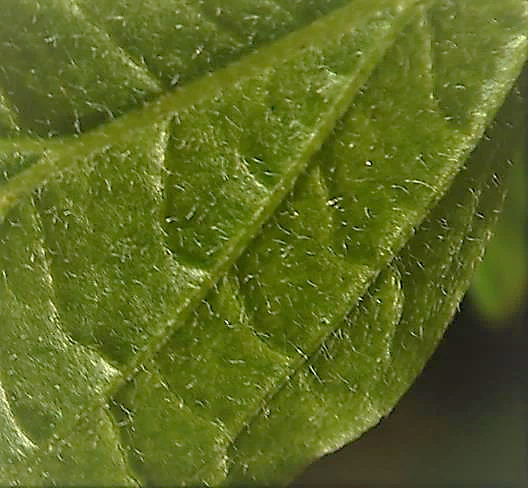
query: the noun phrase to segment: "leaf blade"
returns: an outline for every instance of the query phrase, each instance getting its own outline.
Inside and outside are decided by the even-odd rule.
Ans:
[[[460,98],[442,107],[453,107],[455,117],[437,110],[437,100],[434,97],[435,80],[432,69],[435,54],[426,49],[412,49],[418,43],[427,47],[429,24],[422,8],[420,15],[414,13],[420,27],[403,44],[401,42],[372,78],[371,85],[378,84],[378,95],[372,95],[372,86],[355,98],[348,118],[344,119],[317,156],[316,167],[300,177],[294,196],[281,205],[262,233],[249,248],[250,257],[241,258],[230,275],[208,296],[213,301],[203,308],[197,294],[194,302],[184,301],[182,306],[196,308],[198,326],[183,326],[169,345],[174,350],[163,350],[157,364],[140,364],[166,341],[166,332],[176,324],[170,322],[153,333],[147,329],[135,329],[133,313],[124,322],[133,325],[120,339],[122,347],[104,329],[101,336],[80,326],[74,336],[121,369],[116,386],[136,365],[143,369],[133,379],[139,387],[119,394],[119,401],[111,414],[98,411],[102,431],[108,434],[100,435],[95,431],[95,450],[104,444],[110,449],[110,464],[101,463],[95,483],[112,473],[111,463],[118,463],[123,484],[133,483],[133,477],[148,484],[171,483],[178,478],[181,483],[219,483],[229,474],[226,453],[242,428],[260,411],[260,404],[282,390],[285,377],[292,374],[346,314],[364,293],[381,268],[389,262],[410,237],[414,226],[417,226],[446,190],[474,146],[524,60],[526,33],[523,15],[513,31],[506,15],[505,27],[496,29],[489,60],[486,58],[487,76],[492,80],[492,96],[472,98],[469,105],[460,105]],[[142,194],[149,194],[145,206],[163,222],[163,213],[158,212],[160,205],[147,203],[156,199],[167,140],[178,138],[169,132],[190,133],[197,154],[194,167],[211,154],[207,151],[201,155],[198,135],[216,125],[229,136],[247,124],[253,135],[246,141],[235,139],[240,147],[259,140],[258,125],[252,126],[251,112],[240,118],[230,108],[243,91],[253,87],[252,80],[263,84],[264,91],[273,92],[259,73],[263,66],[273,65],[276,61],[302,68],[292,72],[303,73],[303,60],[290,53],[281,60],[281,50],[273,46],[256,54],[263,64],[256,63],[254,72],[246,73],[239,85],[228,89],[234,75],[242,74],[245,59],[233,68],[226,68],[218,78],[202,79],[188,85],[178,94],[166,96],[114,122],[76,138],[37,139],[7,139],[2,142],[2,157],[8,162],[21,149],[22,159],[9,166],[1,202],[5,209],[18,197],[16,184],[22,194],[46,181],[46,189],[36,192],[43,219],[48,229],[46,246],[56,271],[62,268],[63,296],[61,309],[64,312],[69,305],[69,294],[76,276],[92,277],[84,271],[95,269],[93,262],[84,266],[75,241],[90,241],[88,248],[107,249],[119,243],[118,251],[114,257],[137,262],[129,257],[144,248],[137,239],[130,248],[128,236],[138,234],[138,230],[151,228],[131,225],[133,212],[139,210],[127,209],[126,197],[116,206],[121,213],[105,216],[103,206],[99,212],[84,212],[94,224],[103,222],[110,230],[93,238],[90,233],[94,227],[81,211],[72,214],[68,201],[83,191],[96,197],[87,204],[98,206],[98,195],[135,181],[135,187],[121,193],[126,195],[146,182],[134,174],[154,165],[153,181],[159,182],[144,188],[155,189],[153,196],[143,188]],[[253,229],[245,218],[245,237],[237,242],[235,227],[218,220],[227,211],[235,223],[258,188],[243,170],[236,173],[243,206],[225,207],[216,215],[193,208],[193,200],[177,199],[168,204],[170,221],[163,227],[154,225],[154,231],[139,230],[139,233],[152,234],[154,241],[160,241],[160,235],[169,235],[169,246],[186,268],[176,270],[187,286],[195,286],[187,271],[197,262],[212,266],[214,279],[198,275],[205,291],[244,249],[261,224],[273,211],[299,173],[302,173],[310,157],[319,146],[346,107],[340,101],[351,100],[366,70],[347,68],[352,73],[347,82],[328,75],[344,68],[338,49],[335,56],[324,52],[326,72],[316,71],[310,81],[312,93],[330,97],[329,112],[322,119],[308,112],[304,114],[310,120],[320,122],[319,133],[314,139],[304,128],[305,152],[293,152],[299,163],[286,179],[290,183],[277,183],[272,172],[255,173],[265,189],[267,183],[278,189],[274,204],[259,216]],[[55,479],[66,484],[69,463],[75,463],[77,455],[86,460],[91,448],[56,438],[50,444],[43,440],[40,452],[21,463],[13,457],[14,467],[6,468],[4,478],[34,485],[51,475],[46,469],[57,470]],[[95,282],[93,293],[82,293],[83,305],[76,311],[63,313],[72,317],[78,315],[90,318],[85,322],[104,324],[103,313],[120,300],[119,288],[112,290],[120,282],[128,282],[118,262],[109,267],[105,259],[98,261],[97,280],[114,267],[116,271],[105,288],[103,279]],[[77,182],[74,168],[53,174],[54,158],[67,158],[85,147],[92,159],[103,158],[103,164],[97,163],[100,178],[87,178],[91,170],[86,170]],[[187,170],[182,162],[169,168],[167,182],[176,186],[181,181],[188,181],[187,195],[191,189],[214,187],[216,191],[219,181],[216,171],[209,171],[204,164],[203,179]],[[339,30],[333,27],[361,17],[357,4],[350,5],[313,25],[306,32]],[[129,181],[117,174],[108,178],[117,160],[126,160],[127,149],[146,157],[136,159],[137,168]],[[207,259],[212,256],[220,263],[215,245],[227,235],[235,235],[235,246],[241,246],[233,252],[233,245],[227,246],[229,256],[222,267]],[[403,115],[411,137],[407,148],[396,148],[400,135],[394,126],[395,115]],[[383,42],[389,44],[401,25],[382,18],[377,29],[386,34]],[[83,313],[90,310],[90,296],[102,289],[109,297],[98,295],[96,302],[106,302],[99,320],[97,313]],[[171,235],[170,224],[200,218],[202,224]],[[421,78],[418,83],[408,73],[401,81],[398,69],[407,65],[396,60],[408,61],[412,70],[420,67]],[[292,106],[283,107],[282,134],[299,136],[299,130],[287,131]],[[284,77],[284,90],[276,92],[290,97],[305,95],[292,93],[291,86],[299,86],[295,77]],[[390,170],[383,173],[383,157],[401,162],[397,178]],[[215,99],[209,87],[211,80],[221,79],[224,99]],[[141,303],[153,303],[149,293],[160,286],[145,286],[148,291],[138,303],[139,315],[145,316]],[[212,323],[208,313],[218,307],[221,323],[208,330],[202,326]],[[166,429],[159,430],[151,420],[158,414],[173,423]],[[365,2],[359,4],[375,17],[377,6],[394,6],[394,2],[381,1],[373,7]],[[199,237],[198,242],[204,246],[189,244],[191,239],[219,221],[208,244],[209,231]],[[303,36],[286,39],[280,46],[290,46],[292,42],[303,52]],[[185,364],[170,357],[191,358],[181,370],[185,373],[173,376],[175,364]],[[384,49],[382,43],[370,48],[370,66]],[[219,328],[234,323],[238,338],[227,340],[226,331]],[[185,107],[188,106],[199,115],[198,131],[192,117],[185,121]],[[345,230],[335,228],[347,220],[357,241],[351,242]],[[177,304],[168,310],[173,322],[183,320]],[[121,233],[104,242],[104,235],[111,235],[113,221],[120,223]],[[511,8],[523,14],[527,3],[511,0]],[[253,387],[231,390],[237,382],[243,383],[254,377]],[[381,203],[371,196],[373,187],[383,186]],[[309,66],[317,65],[318,56],[304,50]],[[368,44],[355,37],[346,52]],[[208,138],[214,147],[223,139],[213,130]],[[476,18],[487,27],[489,11],[481,11]],[[149,132],[140,128],[150,119],[157,121]],[[264,152],[273,138],[267,133],[261,146]],[[471,18],[475,14],[461,2],[461,11]],[[282,304],[276,293],[282,287],[287,286]],[[230,147],[224,147],[228,160],[236,159]],[[394,14],[402,24],[404,16],[397,7]],[[43,151],[43,160],[34,164],[33,158]],[[146,277],[133,266],[129,274]],[[38,429],[46,423],[28,428],[38,437]],[[72,424],[66,421],[61,430],[66,434]],[[137,437],[133,417],[142,428]],[[248,348],[246,357],[240,357],[241,346]],[[90,460],[83,468],[89,480]],[[424,175],[418,171],[420,165],[429,166]],[[379,107],[379,100],[390,100],[386,107]],[[132,463],[127,466],[124,453],[126,449]],[[376,30],[366,29],[366,41]],[[258,276],[259,290],[250,280]],[[213,379],[204,378],[210,366]],[[193,349],[193,341],[201,341],[200,348]],[[281,96],[274,95],[277,105],[283,102]],[[173,472],[164,462],[180,468]],[[203,103],[202,90],[211,102]],[[294,112],[293,122],[304,116]],[[80,235],[68,243],[67,235]],[[167,114],[179,113],[174,122]],[[406,168],[404,162],[414,161],[414,166]],[[95,407],[88,405],[87,412],[92,415]],[[119,422],[122,438],[115,434]],[[137,148],[152,136],[144,149]],[[64,457],[66,461],[57,463],[52,459]],[[339,214],[346,207],[346,220]],[[186,381],[202,375],[198,382]],[[36,168],[36,175],[24,180]],[[227,347],[229,357],[220,353]],[[70,245],[70,251],[65,253],[62,248]],[[383,356],[384,347],[376,349]],[[200,463],[205,454],[208,462]],[[6,219],[12,225],[12,214]],[[258,85],[253,98],[258,98]],[[135,168],[130,160],[125,165]],[[146,449],[137,447],[142,441]],[[361,237],[361,230],[370,230]],[[133,464],[138,473],[131,473]],[[226,315],[228,324],[221,322]],[[297,276],[291,280],[293,269]],[[160,410],[162,404],[169,410]]]
[[[438,149],[438,153],[446,158],[442,160],[439,155],[435,154],[436,159],[444,162],[439,162],[438,173],[432,172],[430,163],[418,179],[409,179],[405,171],[401,171],[400,180],[395,180],[393,176],[380,176],[379,181],[389,180],[393,193],[397,194],[405,184],[420,183],[425,189],[419,198],[423,198],[418,205],[414,200],[407,208],[411,216],[400,220],[404,206],[393,202],[405,202],[405,199],[392,199],[393,205],[389,213],[380,215],[377,221],[389,228],[394,225],[401,234],[388,231],[383,232],[378,229],[374,234],[380,236],[380,241],[373,244],[370,232],[365,232],[367,238],[354,249],[356,255],[360,253],[359,258],[354,257],[359,263],[354,261],[350,281],[353,288],[349,295],[344,285],[346,278],[342,278],[344,271],[343,256],[333,264],[326,253],[329,245],[324,236],[317,235],[318,232],[324,234],[324,229],[328,225],[322,216],[315,221],[323,230],[310,226],[310,222],[303,225],[304,221],[310,219],[307,215],[314,211],[311,207],[317,194],[317,186],[321,183],[316,176],[314,181],[309,181],[314,172],[300,180],[292,203],[286,203],[278,213],[284,217],[273,219],[254,243],[248,254],[253,257],[244,256],[237,264],[234,281],[239,283],[242,289],[245,283],[257,283],[252,287],[246,285],[245,293],[234,293],[243,296],[244,307],[243,315],[251,309],[249,326],[257,336],[262,337],[271,350],[283,356],[277,362],[275,371],[271,365],[266,370],[269,377],[286,368],[283,377],[290,375],[296,368],[295,364],[310,356],[312,350],[317,348],[320,340],[331,330],[332,325],[345,315],[348,310],[345,304],[343,311],[340,304],[334,297],[328,300],[329,307],[333,310],[326,309],[322,312],[322,305],[316,294],[309,291],[314,288],[328,292],[333,286],[341,296],[342,304],[353,303],[361,293],[361,282],[368,283],[376,274],[376,270],[382,262],[388,262],[400,245],[399,242],[405,242],[412,231],[412,227],[419,224],[427,210],[422,214],[414,212],[414,208],[427,209],[433,207],[436,200],[450,184],[450,180],[457,171],[465,153],[473,146],[475,139],[480,135],[473,133],[469,137],[455,128],[447,135],[445,140],[439,142],[435,133],[435,139],[422,137],[423,133],[415,128],[416,136],[412,146],[416,156],[422,155],[428,151],[428,160],[433,159],[431,147],[438,143],[438,148],[453,147],[453,156],[442,154],[443,149]],[[161,359],[162,375],[166,384],[165,388],[179,392],[184,404],[192,405],[197,415],[202,416],[205,412],[212,421],[220,423],[217,434],[220,444],[226,443],[225,435],[232,440],[236,435],[237,422],[222,414],[225,409],[239,412],[244,408],[250,411],[255,407],[236,386],[238,381],[233,380],[233,388],[228,393],[216,385],[219,377],[223,377],[225,371],[233,367],[222,364],[229,358],[242,361],[239,351],[243,344],[233,350],[224,348],[229,339],[222,342],[221,338],[232,334],[230,325],[223,332],[220,325],[213,325],[213,322],[222,322],[216,316],[223,317],[227,323],[237,322],[222,313],[222,308],[217,309],[213,304],[216,299],[209,296],[208,303],[212,310],[210,314],[212,318],[208,320],[205,306],[202,318],[196,318],[196,324],[186,329],[188,331],[194,329],[189,338],[185,336],[186,332],[177,333],[166,350],[161,352],[161,356],[166,355],[167,359]],[[402,91],[406,89],[411,93],[420,92],[410,79],[404,78],[396,88],[392,97],[364,94],[364,101],[355,101],[353,122],[357,125],[362,110],[369,115],[373,101],[382,98],[390,106],[385,115],[390,121],[393,117],[392,112],[403,113],[396,108]],[[407,65],[401,60],[402,52],[405,58],[410,46],[415,45],[416,35],[423,35],[423,31],[428,25],[422,23],[417,28],[417,32],[411,32],[403,42],[404,49],[401,45],[396,48],[401,50],[399,54],[392,52],[388,55],[389,65]],[[246,372],[246,378],[255,378],[252,380],[262,392],[263,403],[273,397],[274,391],[282,389],[282,383],[276,384],[270,379],[266,382]],[[394,69],[387,69],[388,76],[381,80],[374,74],[374,84],[379,92],[387,94],[386,86],[394,87],[394,78],[401,76],[399,72],[393,75]],[[362,120],[366,120],[370,131],[363,131],[362,136],[366,141],[353,141],[357,144],[362,144],[364,148],[363,153],[368,152],[371,144],[366,134],[374,132],[372,118],[365,114]],[[370,179],[364,193],[359,200],[363,206],[368,201],[376,210],[376,200],[379,196],[368,196],[371,189],[378,186]],[[144,397],[141,402],[134,402],[129,395],[125,394],[124,402],[128,411],[141,412],[143,402],[149,402]],[[178,438],[178,423],[167,424],[167,429],[170,434],[166,434],[167,443],[172,438]],[[304,336],[291,334],[297,324],[305,326],[308,331]],[[297,258],[288,259],[288,250],[294,247],[297,249],[300,255],[304,255],[303,259]],[[361,223],[363,210],[361,206],[350,220]],[[161,450],[165,445],[164,436],[160,436],[158,459],[163,459],[164,455]],[[435,118],[425,123],[417,123],[426,127],[426,133],[434,126]],[[431,102],[426,91],[420,101],[425,99],[422,106],[431,107]],[[325,153],[323,168],[331,164],[332,154]],[[207,389],[208,376],[205,372],[201,378],[202,371],[212,371],[210,392]],[[295,239],[304,235],[308,244],[304,246],[296,242],[294,246]],[[329,201],[333,205],[333,198],[322,198],[323,210],[315,210],[324,213],[324,208]],[[421,161],[418,157],[407,157],[399,157],[403,164],[410,160]],[[373,270],[369,274],[361,265],[370,261]],[[353,177],[340,177],[349,186],[354,184]],[[252,294],[257,295],[261,293],[265,296],[259,300],[248,301]],[[182,343],[189,343],[196,339],[196,347],[183,348]],[[340,158],[345,161],[363,160],[367,158],[347,158],[346,154]],[[363,221],[370,222],[374,221],[373,226],[378,225],[369,214]],[[281,321],[277,326],[269,325],[277,316]],[[319,263],[306,265],[310,262],[306,255],[314,256],[314,261]],[[215,335],[211,338],[203,330],[215,330]],[[185,384],[193,378],[200,378],[197,385],[191,383]],[[335,284],[323,281],[326,272],[330,281],[335,280]],[[276,340],[270,341],[269,337],[275,333],[279,336]],[[253,261],[257,264],[248,266],[244,260]],[[240,319],[237,326],[244,327],[245,321]],[[135,424],[131,421],[126,429],[133,429]],[[242,360],[246,365],[250,364],[249,357]],[[160,363],[152,367],[159,373]],[[299,292],[291,291],[293,286],[299,287]],[[126,435],[133,439],[134,435],[129,430]],[[356,188],[352,187],[351,194],[358,194]],[[308,277],[303,272],[304,267],[308,267]],[[326,324],[321,325],[321,317],[326,319]],[[366,175],[371,168],[368,164],[365,169]],[[332,248],[331,253],[337,254],[336,248]],[[213,407],[223,402],[224,407]],[[300,219],[302,223],[296,226],[295,222]],[[384,121],[379,123],[383,127],[387,125]],[[317,244],[317,239],[322,239],[322,244]],[[234,403],[234,398],[244,403]],[[344,145],[340,139],[336,137],[339,144]],[[192,442],[186,448],[192,450]],[[282,453],[283,459],[288,459],[287,455]],[[385,139],[391,140],[384,131]],[[224,377],[222,384],[229,383]],[[365,179],[358,178],[363,185]],[[243,460],[239,460],[239,467],[243,464]],[[408,219],[415,224],[404,222]],[[380,153],[388,153],[383,148]],[[141,468],[142,461],[136,463]],[[352,167],[358,172],[357,165]],[[442,125],[445,131],[448,125]],[[325,170],[319,169],[319,175]],[[281,348],[281,342],[287,346]],[[207,353],[216,349],[216,353]],[[394,141],[398,141],[396,133]],[[247,339],[246,348],[250,344]],[[450,168],[450,163],[456,166]],[[475,130],[474,125],[470,132]],[[232,377],[237,376],[235,371]],[[230,378],[226,372],[225,377]],[[261,484],[264,480],[259,478]],[[261,265],[268,262],[267,266]],[[283,301],[288,304],[283,306]],[[347,131],[343,129],[345,136]],[[156,397],[152,392],[152,398]],[[312,279],[310,283],[310,272]],[[247,416],[251,418],[251,413]],[[288,445],[285,440],[284,445]]]
[[[167,285],[157,282],[160,268],[167,267],[157,222],[135,228],[134,215],[140,208],[127,207],[126,196],[133,190],[144,199],[143,210],[152,215],[158,207],[160,170],[168,115],[181,111],[177,124],[184,118],[184,107],[203,103],[204,97],[200,90],[215,79],[195,83],[188,91],[167,96],[131,114],[79,136],[48,139],[6,138],[2,145],[2,160],[9,165],[13,155],[22,154],[22,162],[3,182],[1,199],[6,236],[17,225],[15,204],[33,189],[38,190],[28,204],[44,227],[45,242],[38,238],[38,253],[47,253],[50,269],[45,278],[55,284],[53,307],[59,309],[60,320],[68,332],[67,340],[82,344],[91,353],[95,349],[104,365],[103,370],[116,370],[115,377],[124,378],[142,359],[141,354],[134,355],[144,344],[153,351],[157,341],[164,341],[164,330],[151,333],[136,326],[139,319],[152,328],[158,326],[157,311],[151,312],[141,306],[153,307],[153,293]],[[405,9],[388,10],[379,15],[375,9],[360,10],[348,7],[307,28],[305,32],[284,40],[280,49],[274,46],[253,56],[247,70],[243,61],[219,74],[221,89],[226,96],[234,75],[245,74],[240,84],[251,83],[264,67],[273,74],[280,74],[280,66],[274,66],[286,49],[285,62],[316,75],[303,80],[310,90],[295,94],[288,85],[294,78],[287,72],[286,92],[293,98],[301,96],[298,106],[302,108],[306,94],[312,93],[307,124],[314,120],[318,127],[314,130],[296,128],[292,135],[304,137],[305,148],[293,157],[293,170],[286,170],[286,181],[272,182],[276,191],[272,203],[276,204],[331,127],[370,69],[397,31]],[[25,424],[32,437],[39,439],[40,451],[45,451],[48,437],[56,445],[46,453],[30,455],[29,465],[45,466],[50,456],[63,457],[64,447],[58,439],[68,433],[83,409],[67,397],[78,390],[69,391],[70,375],[65,373],[52,350],[46,349],[39,361],[57,374],[57,379],[40,384],[36,376],[22,389],[40,391],[40,396],[50,396],[49,409],[58,422],[50,424],[47,410],[36,416],[30,414],[22,393],[17,417],[34,418],[34,422]],[[176,266],[176,286],[183,281],[187,290],[196,288],[193,277],[206,287],[212,279],[205,273],[188,272],[188,266]],[[31,253],[6,265],[6,283],[25,267],[31,272],[36,265]],[[48,477],[47,471],[38,472],[18,464],[14,472],[7,468],[6,480],[21,476],[30,485],[40,476]],[[78,384],[79,393],[96,394],[85,401],[89,413],[106,399],[100,387]],[[380,34],[375,44],[365,45],[360,55],[343,62],[332,50],[358,49],[374,33]],[[15,333],[17,319],[8,322],[13,329],[13,338],[2,356],[5,369],[16,366],[8,361],[21,339]],[[175,305],[171,303],[169,327],[177,323],[178,306],[189,307],[188,293]],[[3,253],[7,258],[20,239],[3,239]],[[160,241],[148,246],[129,237],[138,234]],[[141,276],[150,286],[132,281],[136,289],[127,294],[121,285],[129,289],[133,276]],[[107,327],[109,311],[119,319],[119,330]],[[312,49],[310,34],[319,32],[316,41],[329,49]],[[254,233],[266,215],[264,211],[248,228]],[[99,381],[99,374],[85,373],[82,367],[77,373],[77,380],[93,376]],[[91,195],[82,205],[72,203],[79,195]],[[33,351],[21,349],[21,353],[31,365]],[[117,205],[103,207],[108,192]],[[61,412],[59,404],[69,404],[73,413]],[[115,169],[126,166],[130,173],[123,176]],[[49,332],[51,340],[61,331],[56,323],[55,330]],[[153,271],[140,269],[142,261],[138,253]],[[304,69],[305,59],[296,57],[299,51],[311,62]],[[153,251],[145,261],[144,249],[153,247]],[[15,384],[6,385],[12,398]],[[44,290],[38,300],[45,300],[49,292]],[[317,59],[329,60],[321,68]],[[321,40],[330,31],[335,37]],[[138,308],[126,303],[129,296]],[[327,112],[320,117],[317,106]],[[91,250],[107,249],[102,255]],[[273,95],[280,99],[281,89]],[[18,295],[23,296],[28,290],[21,290]],[[332,72],[333,67],[345,76]],[[393,3],[380,0],[379,5]],[[246,230],[246,241],[252,236]],[[10,309],[12,303],[2,300]],[[144,126],[154,121],[147,131]],[[33,327],[40,327],[35,318]],[[120,194],[125,200],[117,202]],[[233,254],[232,244],[227,252]]]
[[[485,142],[477,148],[450,190],[392,263],[383,271],[363,302],[355,307],[339,329],[329,336],[323,347],[310,358],[311,368],[301,368],[267,406],[268,411],[259,415],[241,436],[233,448],[233,470],[225,486],[274,486],[282,483],[303,467],[309,457],[315,459],[342,446],[344,437],[347,441],[356,438],[390,412],[398,398],[403,394],[435,348],[468,286],[472,272],[482,257],[486,243],[490,238],[504,200],[505,188],[498,183],[511,171],[507,164],[508,154],[514,153],[515,145],[503,147],[504,134],[523,134],[522,126],[509,126],[510,122],[523,107],[517,94],[512,94]],[[273,444],[273,448],[262,452],[262,446]],[[369,332],[373,327],[380,328],[375,335]],[[295,440],[294,432],[303,433]]]

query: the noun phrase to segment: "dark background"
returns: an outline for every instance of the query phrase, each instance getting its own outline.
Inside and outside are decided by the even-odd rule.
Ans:
[[[292,487],[411,488],[528,488],[528,390],[526,380],[528,369],[528,308],[525,300],[520,310],[501,324],[487,322],[479,314],[469,298],[462,303],[461,311],[451,325],[439,347],[414,385],[395,408],[392,414],[357,441],[322,459],[307,469]]]

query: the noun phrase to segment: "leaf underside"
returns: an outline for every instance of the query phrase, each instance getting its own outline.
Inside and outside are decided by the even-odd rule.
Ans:
[[[310,461],[353,440],[387,414],[423,368],[462,297],[492,229],[503,198],[503,180],[522,139],[522,100],[515,89],[491,125],[526,60],[528,3],[522,0],[488,1],[345,0],[200,2],[168,0],[107,2],[103,0],[0,0],[0,314],[4,338],[0,345],[0,484],[14,486],[261,486],[285,484]]]

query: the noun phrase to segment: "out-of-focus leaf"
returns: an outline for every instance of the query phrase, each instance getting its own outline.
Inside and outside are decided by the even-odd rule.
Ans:
[[[476,273],[471,290],[471,296],[474,303],[489,325],[497,327],[508,326],[515,314],[519,312],[527,297],[528,283],[528,162],[526,148],[526,135],[521,135],[508,143],[514,146],[512,157],[513,168],[507,181],[508,191],[504,210],[500,218],[496,234],[487,249],[485,258]],[[524,134],[527,134],[526,114],[527,104],[523,97],[520,101],[523,107],[514,123],[524,128]],[[526,75],[523,84],[524,92],[523,96],[526,97]]]

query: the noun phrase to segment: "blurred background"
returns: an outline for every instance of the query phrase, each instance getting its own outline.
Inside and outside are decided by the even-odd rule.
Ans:
[[[377,488],[528,488],[528,335],[528,161],[526,147],[512,168],[508,195],[498,228],[458,314],[424,371],[390,416],[357,441],[318,461],[306,470],[291,487],[296,488],[324,487]]]

